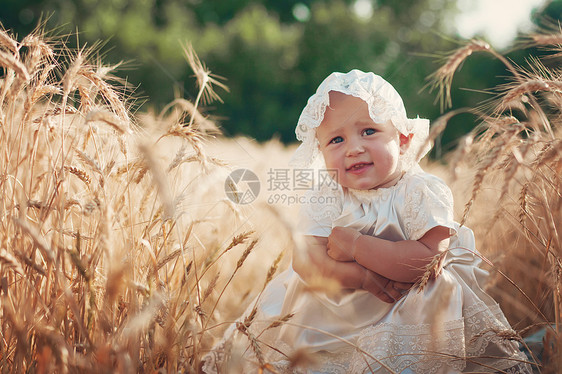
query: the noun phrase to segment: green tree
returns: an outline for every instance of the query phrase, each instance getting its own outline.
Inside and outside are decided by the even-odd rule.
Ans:
[[[78,37],[69,38],[67,42],[91,45],[97,41],[105,41],[103,60],[108,63],[127,61],[120,74],[146,98],[146,105],[159,110],[177,94],[194,99],[194,78],[184,58],[181,43],[190,41],[201,58],[214,73],[225,77],[231,92],[222,94],[224,104],[218,103],[207,112],[219,118],[226,134],[246,134],[262,140],[276,136],[285,142],[294,140],[294,126],[306,101],[323,78],[333,71],[344,71],[354,68],[374,71],[389,80],[402,95],[409,115],[435,119],[440,113],[439,106],[434,103],[435,93],[424,89],[426,77],[439,67],[435,57],[440,52],[452,50],[458,46],[442,36],[453,33],[450,22],[456,11],[456,0],[301,0],[274,1],[269,0],[22,0],[2,0],[0,19],[4,27],[12,30],[22,36],[32,30],[41,13],[49,17],[46,30],[57,28],[62,32],[80,31]],[[482,55],[469,59],[457,75],[453,95],[457,106],[474,106],[475,100],[485,99],[490,96],[469,94],[460,87],[482,88],[491,86],[488,82],[504,75],[505,69],[494,60]],[[474,126],[474,119],[458,117],[443,135],[443,143],[448,143]],[[553,5],[548,11],[555,20],[561,12]]]

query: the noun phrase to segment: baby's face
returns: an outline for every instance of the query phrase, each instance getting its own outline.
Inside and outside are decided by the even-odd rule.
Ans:
[[[398,158],[408,148],[409,138],[401,135],[391,123],[375,123],[369,115],[367,103],[361,99],[335,91],[330,91],[330,106],[326,108],[323,120],[317,130],[317,134],[320,150],[324,157],[327,168],[333,170],[332,175],[337,182],[344,187],[362,190],[393,186],[400,179],[402,172],[399,168]]]

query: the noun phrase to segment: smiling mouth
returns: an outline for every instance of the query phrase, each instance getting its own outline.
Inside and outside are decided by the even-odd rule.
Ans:
[[[361,162],[363,163],[358,163],[351,165],[348,169],[347,167],[346,171],[351,172],[358,172],[363,170],[368,167],[372,165],[372,163],[365,163]]]

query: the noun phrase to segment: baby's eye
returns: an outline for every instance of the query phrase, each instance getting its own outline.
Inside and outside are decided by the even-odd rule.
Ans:
[[[375,129],[371,128],[366,128],[368,129],[363,130],[363,135],[372,135],[376,132]]]
[[[329,143],[331,144],[335,144],[339,143],[343,141],[343,138],[340,136],[338,136],[331,139]]]

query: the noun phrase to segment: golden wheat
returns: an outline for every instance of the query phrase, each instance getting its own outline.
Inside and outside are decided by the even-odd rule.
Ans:
[[[255,300],[290,259],[285,253],[297,245],[293,224],[294,206],[282,212],[260,200],[248,209],[225,198],[224,182],[231,169],[222,159],[235,160],[243,147],[254,171],[284,165],[292,150],[273,142],[262,146],[245,139],[207,141],[207,136],[219,130],[198,105],[220,99],[215,88],[226,89],[187,46],[184,51],[198,79],[199,92],[195,104],[179,97],[158,115],[143,114],[133,119],[126,89],[110,74],[116,66],[104,66],[90,61],[91,49],[72,53],[54,45],[41,34],[33,34],[18,42],[7,32],[0,29],[0,65],[5,73],[0,80],[0,141],[6,145],[0,157],[0,299],[0,364],[2,372],[197,372],[204,356],[230,326],[240,337],[221,346],[227,362],[218,364],[221,372],[241,370],[247,349],[257,361],[256,371],[279,371],[268,359],[267,352],[278,348],[265,345],[265,336],[291,321],[291,313],[266,321],[258,320]],[[543,372],[559,372],[562,343],[560,334],[562,241],[559,234],[562,217],[562,157],[560,91],[562,84],[557,74],[531,58],[534,68],[514,70],[513,82],[499,87],[497,106],[486,113],[470,108],[482,122],[475,132],[466,136],[452,159],[450,179],[458,202],[467,202],[459,215],[475,232],[493,278],[488,290],[501,304],[516,332],[495,331],[500,338],[515,339],[544,327],[545,344],[541,363]],[[454,73],[473,52],[485,51],[497,56],[486,43],[474,40],[453,53],[433,77],[443,105],[451,105],[450,88]],[[292,368],[308,368],[316,363],[311,353],[297,350],[285,353]],[[456,112],[445,114],[432,130],[430,141],[435,139]],[[534,41],[538,44],[559,43],[559,34],[545,35]],[[323,280],[308,286],[322,291],[337,286]],[[426,273],[426,281],[437,274],[438,257]],[[509,110],[515,107],[522,109],[516,118]],[[237,156],[225,154],[230,147]],[[433,311],[438,322],[440,309]],[[23,44],[28,52],[20,56]]]
[[[40,33],[27,36],[20,44],[2,29],[0,33],[0,65],[5,73],[0,80],[0,139],[6,146],[0,158],[0,189],[4,197],[1,202],[0,299],[1,334],[0,357],[2,372],[92,372],[100,370],[126,372],[154,370],[177,371],[196,371],[202,356],[213,342],[213,333],[202,328],[209,320],[219,324],[223,315],[232,320],[260,290],[247,290],[246,301],[228,292],[228,286],[242,289],[249,279],[266,276],[267,268],[256,272],[256,266],[241,268],[257,244],[255,238],[242,253],[234,248],[254,236],[254,221],[241,218],[239,209],[224,203],[222,184],[228,171],[220,159],[206,154],[202,140],[208,132],[217,132],[215,125],[203,115],[196,106],[182,99],[177,102],[196,123],[191,129],[183,125],[183,115],[144,119],[154,124],[142,131],[135,125],[128,111],[127,89],[109,83],[118,81],[109,74],[116,66],[105,67],[89,60],[92,51],[83,49],[74,54],[53,45]],[[182,149],[175,161],[170,159],[170,148]],[[200,94],[207,99],[218,98],[215,94]],[[20,45],[27,47],[25,55],[20,55]],[[234,236],[234,226],[244,233]],[[220,218],[213,220],[205,217],[210,214]],[[217,252],[221,255],[209,262]]]

